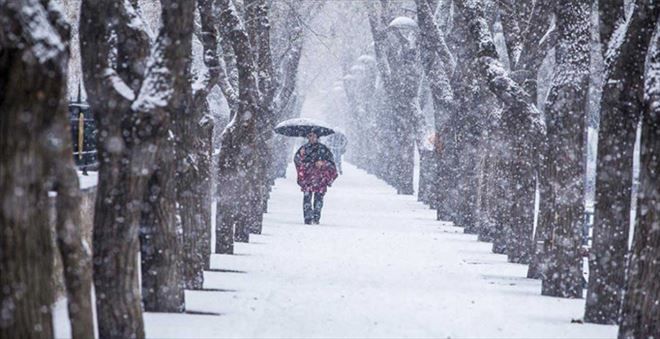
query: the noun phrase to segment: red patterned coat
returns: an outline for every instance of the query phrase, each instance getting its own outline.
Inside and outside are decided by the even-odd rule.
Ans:
[[[294,160],[297,172],[297,181],[303,192],[313,192],[324,193],[327,191],[327,187],[331,185],[338,175],[331,151],[324,145],[319,143],[311,144],[309,143],[302,146],[296,153]]]

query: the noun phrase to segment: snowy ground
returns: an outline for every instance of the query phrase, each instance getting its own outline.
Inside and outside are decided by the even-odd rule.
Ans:
[[[206,287],[223,291],[198,291],[185,293],[188,310],[220,313],[220,316],[207,315],[146,313],[146,335],[151,338],[234,337],[519,337],[615,338],[617,327],[570,323],[583,315],[584,301],[553,298],[540,296],[540,281],[525,279],[526,266],[506,263],[506,256],[491,254],[490,244],[477,242],[475,236],[462,234],[463,230],[434,220],[435,213],[409,196],[398,196],[392,188],[346,163],[343,173],[327,195],[321,225],[303,225],[301,212],[302,196],[290,171],[288,179],[278,181],[273,191],[270,210],[265,219],[264,234],[253,236],[249,244],[237,244],[235,256],[213,255],[211,267],[225,271],[206,273]],[[64,302],[56,304],[57,337],[65,337],[68,332]]]

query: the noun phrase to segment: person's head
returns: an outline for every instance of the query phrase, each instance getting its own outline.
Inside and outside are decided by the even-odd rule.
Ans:
[[[316,133],[312,132],[310,132],[307,136],[309,143],[313,144],[317,142],[318,142],[318,137]]]

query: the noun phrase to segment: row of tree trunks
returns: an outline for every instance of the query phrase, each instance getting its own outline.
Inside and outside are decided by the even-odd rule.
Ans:
[[[443,123],[448,115],[453,111],[453,93],[449,79],[453,72],[455,62],[444,39],[444,33],[435,23],[431,6],[427,0],[416,0],[418,25],[420,29],[419,46],[422,65],[428,81],[434,108],[434,130],[435,134],[434,149],[431,155],[434,168],[433,183],[431,203],[438,212],[438,219],[446,219],[446,214],[439,211],[445,211],[446,203],[446,190],[451,186],[446,175],[448,168],[446,155],[444,151],[444,146],[448,132]]]
[[[406,32],[394,27],[389,27],[390,22],[394,19],[393,9],[388,1],[384,1],[379,4],[370,4],[368,11],[369,21],[374,42],[374,49],[380,77],[390,112],[381,122],[381,127],[386,135],[377,139],[385,144],[387,157],[380,158],[381,162],[385,161],[381,176],[396,189],[398,194],[413,194],[414,159],[416,128],[415,120],[418,113],[418,90],[421,77],[418,71],[419,66],[416,46],[406,36]]]
[[[544,207],[552,212],[548,214],[550,218],[541,220],[549,234],[545,242],[545,264],[546,270],[543,274],[542,295],[578,298],[582,298],[582,230],[584,211],[584,185],[585,175],[584,138],[586,118],[587,96],[589,85],[590,55],[590,26],[591,4],[586,0],[573,0],[556,4],[555,8],[558,42],[556,50],[556,62],[552,88],[548,96],[546,105],[547,149],[543,174],[550,185],[543,192]]]
[[[229,124],[223,132],[221,138],[221,146],[218,167],[219,174],[218,181],[218,200],[216,220],[217,233],[216,244],[216,253],[233,254],[233,247],[234,239],[245,240],[249,239],[250,221],[250,213],[254,213],[254,202],[260,200],[254,196],[259,192],[253,186],[258,165],[258,151],[257,122],[261,114],[259,90],[255,70],[255,58],[252,52],[249,36],[233,3],[227,0],[216,1],[216,8],[219,12],[219,21],[224,33],[223,37],[232,47],[236,60],[236,66],[238,74],[238,106]]]
[[[596,200],[592,246],[590,260],[590,275],[585,316],[586,321],[600,323],[615,323],[618,319],[625,279],[626,259],[628,248],[632,191],[632,174],[633,152],[639,118],[639,114],[642,110],[643,78],[647,50],[651,39],[660,8],[655,1],[638,1],[630,17],[619,29],[624,30],[616,40],[611,41],[606,52],[606,74],[601,103],[596,182]],[[606,37],[614,33],[601,32],[601,37]],[[616,22],[615,18],[606,18],[602,20]],[[610,7],[601,6],[600,10],[606,10]]]
[[[193,87],[192,100],[189,110],[189,117],[177,121],[179,128],[178,132],[180,145],[177,155],[180,166],[177,184],[177,194],[183,232],[183,273],[185,288],[190,289],[203,289],[203,270],[210,268],[212,210],[211,179],[213,121],[207,99],[209,93],[220,80],[222,71],[218,54],[218,38],[217,21],[213,11],[213,0],[197,0],[197,8],[200,16],[201,30],[201,41],[203,48],[203,61],[208,71]]]
[[[251,42],[252,52],[255,56],[258,87],[260,96],[259,100],[260,118],[257,122],[257,148],[258,152],[255,176],[251,182],[254,190],[253,201],[251,205],[250,220],[248,232],[258,234],[262,233],[263,217],[270,191],[270,179],[268,175],[271,163],[273,149],[274,129],[276,120],[274,102],[275,90],[273,64],[270,42],[270,24],[269,20],[270,6],[265,0],[250,0],[245,3],[246,26]],[[247,240],[247,238],[243,239],[236,238],[236,240]]]
[[[510,205],[494,213],[497,221],[493,236],[494,245],[493,250],[497,253],[505,253],[509,226],[510,210],[517,206],[511,197],[516,193],[512,189],[525,181],[528,176],[529,170],[520,173],[516,164],[516,155],[522,154],[527,156],[520,160],[533,159],[539,151],[542,139],[545,133],[545,124],[540,113],[525,90],[515,82],[501,64],[490,34],[485,17],[485,8],[482,2],[476,1],[457,1],[457,7],[462,16],[467,19],[467,35],[478,50],[475,55],[477,55],[478,75],[482,77],[489,89],[500,101],[504,107],[502,118],[502,128],[511,132],[512,126],[516,126],[516,133],[504,132],[502,140],[504,147],[504,156],[501,169],[506,170],[504,178],[500,183],[506,185],[505,199]],[[524,209],[526,205],[519,205],[518,212]],[[527,190],[533,197],[533,188]],[[523,163],[528,169],[531,163]]]

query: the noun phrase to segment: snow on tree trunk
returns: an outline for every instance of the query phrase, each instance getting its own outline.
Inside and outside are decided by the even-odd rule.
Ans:
[[[496,250],[507,253],[509,262],[532,263],[534,203],[535,199],[539,152],[531,149],[526,136],[518,134],[517,129],[525,115],[520,110],[512,110],[502,121],[503,134],[510,136],[501,144],[506,148],[500,153],[503,157],[497,160],[497,169],[506,179],[500,181],[500,186],[504,186],[506,199],[489,204],[503,210],[497,213],[503,217],[496,222]],[[526,2],[509,3],[501,6],[503,14],[501,20],[513,78],[524,90],[529,95],[531,103],[537,104],[537,91],[536,86],[538,70],[551,44],[549,35],[551,4],[548,0],[535,2],[532,7]]]
[[[203,289],[203,271],[210,267],[212,213],[211,208],[211,191],[212,187],[211,170],[213,119],[210,115],[210,110],[207,98],[211,90],[219,81],[221,77],[221,67],[217,51],[218,43],[217,21],[214,14],[211,0],[197,0],[197,7],[200,15],[201,31],[201,41],[203,48],[203,61],[209,73],[203,75],[200,82],[193,85],[192,100],[188,109],[189,117],[177,121],[179,141],[178,153],[179,171],[179,179],[177,183],[177,195],[183,232],[183,274],[185,287],[189,289]]]
[[[260,112],[256,127],[259,132],[257,136],[257,162],[255,168],[255,180],[251,181],[252,188],[255,192],[251,206],[251,210],[249,214],[249,233],[261,234],[263,223],[263,216],[268,198],[270,188],[268,175],[272,161],[274,129],[276,123],[274,102],[275,90],[273,64],[270,42],[270,28],[269,17],[270,7],[265,0],[250,0],[245,3],[246,22],[250,23],[247,27],[247,32],[251,39],[252,54],[255,55],[257,80],[260,97],[259,104]],[[236,240],[248,240],[244,239],[236,238]]]
[[[388,1],[382,1],[380,9],[373,3],[368,11],[374,46],[379,72],[391,111],[384,125],[388,132],[385,138],[379,139],[387,143],[388,151],[388,156],[381,159],[392,159],[386,163],[386,180],[396,188],[399,194],[414,194],[413,182],[415,141],[416,132],[414,123],[417,113],[419,80],[420,80],[417,51],[414,44],[396,26],[387,27],[392,20]],[[392,38],[396,39],[395,43],[391,42]]]
[[[494,236],[494,252],[499,253],[506,251],[506,245],[511,243],[505,236],[514,231],[521,242],[516,244],[523,249],[509,258],[513,261],[522,262],[526,261],[525,254],[531,244],[531,226],[522,221],[527,220],[521,212],[531,213],[525,210],[533,199],[518,200],[517,197],[533,195],[533,187],[530,181],[530,173],[534,158],[538,155],[545,131],[545,122],[528,93],[512,79],[500,62],[485,17],[485,9],[482,1],[458,1],[456,5],[462,16],[467,19],[466,34],[477,49],[477,71],[493,94],[500,100],[504,107],[502,118],[503,138],[501,147],[504,147],[502,168],[505,174],[500,184],[505,185],[505,205],[493,214],[499,216]],[[516,189],[525,186],[527,194],[516,195]]]
[[[0,195],[3,207],[0,211],[0,228],[3,235],[0,241],[0,291],[0,304],[2,315],[0,319],[0,337],[52,338],[53,333],[50,305],[55,301],[52,286],[52,266],[54,251],[48,214],[49,206],[48,190],[53,186],[58,194],[56,204],[56,224],[57,244],[62,257],[73,338],[93,337],[93,325],[91,317],[91,274],[88,248],[84,247],[80,232],[79,188],[77,176],[73,167],[68,115],[66,108],[69,27],[58,10],[46,2],[24,0],[20,1],[6,1],[0,4],[0,21],[4,23],[0,44],[3,56],[0,60],[0,72],[4,75],[0,81],[0,151],[3,155],[0,165]]]
[[[258,159],[257,138],[257,121],[261,113],[259,105],[259,90],[256,78],[254,58],[248,35],[233,4],[228,0],[222,0],[217,2],[220,24],[226,28],[226,36],[235,54],[238,73],[239,102],[238,107],[231,121],[224,131],[221,137],[221,146],[219,162],[219,169],[217,222],[218,234],[216,242],[216,253],[233,254],[233,242],[235,237],[243,241],[249,240],[250,216],[254,211],[252,203],[257,200],[254,195],[258,194],[253,184],[254,180],[258,180],[256,168]]]
[[[546,107],[547,141],[548,146],[545,158],[544,175],[549,183],[549,191],[545,192],[547,205],[543,206],[553,212],[547,227],[548,237],[545,241],[545,267],[542,286],[542,295],[577,298],[582,298],[582,231],[584,211],[584,186],[585,174],[584,139],[590,63],[590,2],[586,0],[571,0],[555,6],[558,43],[556,50],[556,62],[552,88],[548,96]]]
[[[434,108],[434,129],[435,133],[434,150],[431,154],[435,169],[434,182],[435,183],[433,204],[438,211],[438,219],[445,219],[447,214],[446,210],[447,204],[444,193],[451,185],[446,175],[448,166],[447,158],[444,152],[444,145],[446,141],[447,134],[443,124],[445,117],[453,112],[453,93],[449,79],[453,71],[455,62],[444,39],[444,34],[437,26],[433,20],[433,14],[427,0],[416,0],[418,23],[420,30],[419,46],[423,68],[429,82]]]
[[[613,323],[617,321],[621,306],[622,294],[625,280],[626,258],[628,251],[633,176],[632,172],[633,152],[639,116],[642,106],[643,77],[646,57],[646,51],[651,39],[660,8],[655,1],[642,1],[635,6],[631,16],[616,29],[605,52],[606,62],[606,73],[601,102],[601,116],[598,140],[598,154],[596,170],[596,199],[593,234],[593,241],[589,260],[590,274],[586,303],[585,320],[598,323]]]
[[[445,217],[472,233],[475,229],[476,202],[478,181],[476,164],[478,163],[477,151],[480,138],[483,131],[483,117],[480,116],[479,99],[490,94],[482,93],[486,91],[477,80],[477,73],[472,62],[477,57],[477,45],[470,42],[469,21],[467,15],[456,7],[455,18],[451,31],[448,35],[448,44],[453,56],[457,62],[457,66],[450,79],[450,84],[454,94],[454,101],[451,107],[444,131],[440,136],[443,146],[443,163],[441,171],[446,174],[446,180],[448,184],[444,201],[445,209]]]
[[[138,96],[132,107],[137,112],[160,111],[167,121],[171,121],[164,136],[159,139],[156,148],[157,160],[155,170],[149,181],[140,231],[142,270],[142,283],[144,307],[146,311],[169,312],[184,312],[184,302],[181,260],[181,249],[182,243],[176,214],[177,210],[177,154],[175,149],[180,147],[176,134],[187,132],[179,129],[181,120],[190,120],[187,111],[191,103],[190,66],[192,55],[192,39],[195,2],[180,3],[162,0],[161,27],[148,64],[147,73]]]
[[[660,269],[660,83],[660,25],[657,25],[654,39],[650,50],[649,67],[646,74],[645,87],[645,102],[642,118],[642,131],[640,149],[641,156],[640,163],[640,190],[638,194],[637,224],[635,230],[628,274],[628,280],[624,299],[619,332],[619,338],[650,338],[657,337],[660,333]]]
[[[149,38],[133,7],[127,4],[83,0],[81,4],[80,28],[82,65],[85,85],[90,106],[95,115],[98,131],[97,149],[100,166],[94,218],[93,249],[94,280],[99,337],[144,337],[137,253],[139,249],[138,230],[141,206],[148,177],[155,161],[155,142],[159,128],[157,115],[144,117],[154,121],[146,129],[145,123],[132,128],[137,116],[130,108],[143,76],[141,71],[149,52]],[[115,42],[119,64],[115,67],[110,60],[113,48],[110,42],[111,37]],[[116,19],[114,25],[105,24],[108,18]],[[127,25],[134,20],[142,25]]]
[[[127,1],[112,3],[82,1],[80,28],[82,44],[81,48],[86,89],[99,131],[98,146],[100,164],[94,230],[94,276],[100,337],[144,337],[140,289],[138,285],[137,252],[139,248],[139,225],[145,196],[149,193],[148,206],[156,213],[146,216],[158,220],[142,229],[153,236],[144,245],[143,284],[150,294],[144,305],[150,309],[183,311],[183,293],[180,268],[177,264],[180,248],[175,219],[174,158],[170,121],[180,116],[181,102],[178,90],[187,79],[184,72],[188,60],[186,51],[192,34],[192,6],[183,6],[170,2],[162,3],[162,20],[165,24],[160,32],[150,56],[149,36],[134,4]],[[167,291],[162,296],[152,291]]]

